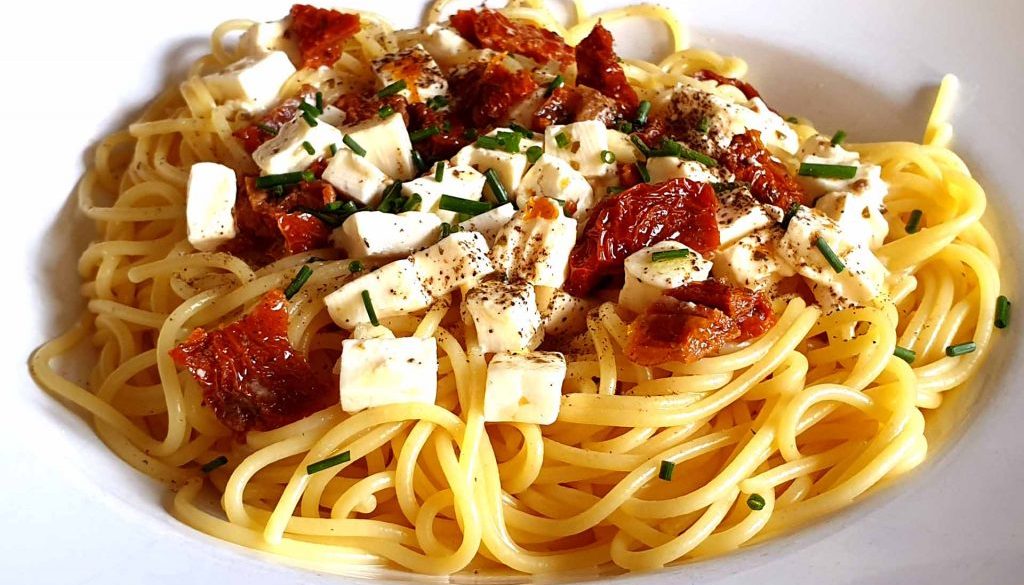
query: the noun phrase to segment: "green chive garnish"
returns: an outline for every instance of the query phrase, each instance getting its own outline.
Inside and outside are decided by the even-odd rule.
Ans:
[[[557,89],[561,88],[564,84],[564,80],[563,75],[559,74],[550,82],[546,89],[545,96],[551,96]]]
[[[751,494],[748,498],[746,503],[749,509],[756,511],[763,510],[766,504],[765,499],[761,495],[757,494]]]
[[[434,174],[434,180],[437,182],[442,182],[444,178],[445,168],[445,161],[440,161],[436,163]]]
[[[801,206],[799,203],[793,203],[786,212],[780,225],[784,231],[788,229],[789,224],[798,212]]]
[[[322,92],[318,91],[315,95],[315,107],[322,113],[324,109],[324,101]]]
[[[311,276],[313,272],[309,266],[303,265],[298,272],[292,281],[284,291],[285,298],[289,300],[297,294],[302,287],[308,280]]]
[[[344,144],[352,151],[359,156],[365,156],[367,152],[358,142],[349,135],[344,135],[343,140]]]
[[[431,126],[413,132],[409,134],[410,141],[415,143],[440,134],[440,129],[436,126]]]
[[[354,274],[362,271],[364,267],[361,261],[357,260],[352,260],[348,265],[349,272]]]
[[[685,249],[667,250],[653,252],[651,256],[651,262],[663,262],[677,259],[688,258],[690,254],[690,249]]]
[[[845,270],[845,266],[823,237],[819,236],[816,241],[815,244],[821,253],[825,258],[836,273],[841,273]]]
[[[1010,320],[1011,303],[1007,296],[1001,295],[997,298],[995,320],[995,327],[1002,329],[1008,327]]]
[[[502,131],[497,133],[497,138],[502,149],[510,153],[519,153],[521,142],[523,136],[516,132],[506,132]]]
[[[475,216],[490,210],[492,207],[490,203],[465,199],[448,195],[442,195],[439,202],[439,209],[459,213],[465,213],[471,216]]]
[[[376,210],[387,213],[391,213],[396,211],[396,203],[400,200],[401,196],[402,182],[396,181],[387,187],[384,192],[381,200]]]
[[[622,120],[618,125],[617,129],[621,132],[627,134],[631,133],[634,129],[633,125],[630,121]]]
[[[312,182],[316,180],[315,174],[310,170],[306,170],[301,172],[302,180],[307,183]]]
[[[262,176],[255,179],[255,186],[259,189],[267,189],[275,187],[295,184],[301,182],[304,177],[304,172],[293,172]]]
[[[361,295],[362,299],[367,316],[370,322],[374,326],[379,326],[379,321],[375,312],[370,295],[368,290],[362,290]]]
[[[329,145],[329,151],[331,155],[331,156],[335,156],[337,154],[338,148],[336,144],[333,143]]]
[[[639,136],[635,135],[631,135],[630,140],[645,157],[650,156],[652,152],[650,148]]]
[[[831,146],[838,146],[842,144],[845,140],[848,134],[843,130],[840,129],[835,133],[831,139]]]
[[[798,174],[804,176],[816,178],[835,179],[851,179],[855,176],[859,167],[855,166],[811,163],[801,163]]]
[[[440,239],[443,239],[454,233],[461,232],[462,230],[461,226],[451,224],[447,222],[443,222],[441,225],[441,234]]]
[[[914,209],[911,213],[906,225],[906,233],[911,234],[918,232],[920,228],[920,223],[923,217],[923,211],[919,209]]]
[[[642,100],[639,104],[636,117],[636,126],[642,126],[648,122],[649,113],[651,109],[651,102],[647,100]]]
[[[309,155],[315,155],[316,151],[315,149],[310,142],[304,140],[301,146]]]
[[[438,95],[427,99],[425,104],[432,109],[436,111],[441,109],[448,105],[448,101],[446,97]]]
[[[636,162],[634,165],[639,174],[643,183],[649,183],[651,180],[650,174],[645,163],[640,162]]]
[[[207,474],[218,468],[223,466],[227,464],[228,460],[226,456],[222,455],[202,465],[200,469],[202,473]]]
[[[492,168],[484,172],[486,182],[490,189],[495,200],[499,205],[508,202],[509,198],[506,190],[504,186],[501,182],[495,170]]]
[[[315,118],[323,113],[321,109],[304,101],[303,101],[298,104],[298,108],[303,112]]]
[[[603,150],[600,155],[600,158],[602,162],[607,164],[611,164],[616,162],[616,157],[614,153],[608,150]]]
[[[974,352],[977,348],[975,341],[967,341],[969,342],[960,343],[946,347],[945,352],[948,357],[955,357],[965,355]]]
[[[697,129],[701,134],[705,134],[709,131],[710,127],[710,119],[705,116],[700,119],[698,124]]]
[[[570,143],[570,139],[567,134],[563,131],[556,134],[555,139],[558,148],[564,148],[568,147]]]
[[[412,159],[415,167],[418,173],[423,173],[427,169],[426,164],[421,155],[417,150],[413,149],[412,152]]]
[[[526,154],[528,161],[532,164],[537,162],[544,152],[542,147],[534,145],[530,147],[526,150]]]
[[[378,116],[382,119],[386,119],[395,113],[395,111],[393,107],[389,105],[385,105],[378,110]]]
[[[386,86],[377,92],[377,96],[382,98],[394,95],[408,88],[405,80],[400,80]]]
[[[413,211],[418,211],[422,203],[422,197],[418,194],[413,194],[406,200],[402,208],[402,212]]]
[[[663,139],[660,148],[645,153],[647,157],[670,156],[698,162],[706,166],[711,167],[717,166],[717,161],[709,156],[697,151],[685,147],[678,142],[667,139]]]
[[[332,467],[345,463],[350,461],[351,457],[349,450],[337,455],[333,456],[318,462],[313,463],[307,466],[307,474],[311,475]]]
[[[264,133],[270,136],[275,136],[279,133],[277,129],[267,124],[261,123],[256,125],[257,128]]]
[[[894,350],[893,355],[904,361],[909,364],[912,364],[916,358],[916,352],[910,349],[899,346],[896,346]]]
[[[518,124],[512,123],[509,127],[511,130],[525,138],[530,139],[534,138],[535,135],[533,131]]]
[[[318,123],[315,117],[306,112],[302,112],[301,116],[309,127],[314,127],[318,125]]]
[[[493,150],[497,150],[502,148],[502,144],[497,137],[483,135],[477,138],[475,144],[477,146],[481,148]]]
[[[659,479],[666,481],[671,481],[674,475],[675,463],[669,461],[663,460],[660,465],[659,474]]]

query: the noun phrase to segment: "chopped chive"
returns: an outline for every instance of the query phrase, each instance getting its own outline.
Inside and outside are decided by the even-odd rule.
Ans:
[[[659,148],[645,153],[647,157],[670,156],[695,161],[709,167],[717,166],[717,161],[709,156],[697,151],[684,147],[681,143],[667,139],[663,139]]]
[[[945,350],[946,355],[950,357],[956,357],[968,354],[974,352],[977,348],[975,341],[969,341],[963,343],[947,346]]]
[[[298,108],[304,113],[314,118],[319,117],[323,113],[321,109],[304,101],[303,101],[298,104]]]
[[[708,167],[714,167],[718,164],[716,160],[702,153],[688,148],[682,147],[677,157],[698,162]]]
[[[379,321],[375,312],[370,295],[368,290],[362,290],[361,295],[362,299],[367,316],[370,322],[374,326],[379,326]]]
[[[542,147],[534,145],[530,147],[526,150],[526,154],[528,161],[532,164],[537,162],[544,152]]]
[[[495,150],[501,149],[502,145],[497,137],[483,135],[477,138],[475,142],[476,146],[486,149]]]
[[[839,146],[844,142],[847,137],[847,133],[843,130],[839,129],[833,136],[830,141],[832,146]]]
[[[845,270],[845,266],[841,260],[832,249],[824,238],[819,236],[815,242],[815,244],[821,253],[825,258],[836,273],[841,273]]]
[[[701,134],[705,134],[709,131],[710,127],[710,119],[704,115],[700,120],[698,124],[697,129]]]
[[[351,457],[350,451],[345,451],[345,452],[311,464],[307,466],[307,475],[311,475],[332,467],[345,463],[350,461]]]
[[[462,231],[462,227],[456,224],[452,224],[444,221],[441,225],[441,234],[440,239],[443,239],[454,233],[460,232]]]
[[[608,150],[603,150],[600,155],[601,161],[606,164],[612,164],[616,162],[616,157],[614,153]]]
[[[310,155],[315,155],[316,151],[312,144],[307,141],[303,141],[301,147]]]
[[[1006,295],[1001,295],[997,298],[995,319],[994,323],[997,328],[1003,329],[1009,326],[1010,319],[1011,303]]]
[[[322,113],[324,110],[324,100],[322,92],[318,91],[315,95],[315,107]]]
[[[386,119],[395,113],[395,111],[393,107],[389,105],[385,105],[378,110],[378,116],[382,119]]]
[[[302,287],[308,280],[311,276],[313,272],[307,265],[303,265],[298,272],[292,281],[284,291],[285,298],[289,300],[297,294]]]
[[[685,248],[681,249],[657,251],[652,253],[651,258],[651,262],[663,262],[677,259],[688,258],[690,255],[690,250]]]
[[[444,178],[445,168],[445,161],[440,161],[436,163],[434,175],[434,180],[437,182],[442,182]]]
[[[649,183],[651,179],[646,163],[638,162],[633,163],[641,178],[642,182]]]
[[[516,123],[512,123],[509,127],[511,130],[525,138],[530,139],[534,138],[535,136],[534,132],[529,129],[522,126]]]
[[[431,126],[415,131],[409,134],[410,141],[415,143],[440,134],[440,129],[436,126]]]
[[[555,140],[558,147],[563,149],[569,146],[570,143],[570,139],[566,133],[563,131],[555,135]]]
[[[382,98],[394,95],[408,88],[405,80],[400,80],[386,86],[377,92],[377,96]]]
[[[352,260],[348,265],[348,269],[350,273],[357,273],[362,272],[363,268],[364,268],[362,262],[358,260]]]
[[[919,209],[914,209],[911,213],[906,225],[906,233],[911,234],[918,232],[920,228],[920,223],[923,216],[923,211]]]
[[[309,127],[317,127],[318,123],[315,117],[306,112],[302,112],[301,116]]]
[[[502,149],[510,153],[519,153],[523,136],[521,134],[513,132],[509,133],[503,132],[499,132],[499,141],[502,145]]]
[[[749,509],[756,511],[763,510],[766,504],[764,497],[758,494],[751,494],[748,498],[746,503]]]
[[[660,465],[659,474],[659,479],[666,481],[671,481],[674,475],[675,463],[671,462],[672,461],[663,460]]]
[[[916,352],[910,349],[899,346],[896,346],[894,350],[893,355],[904,361],[909,364],[912,364],[916,358]]]
[[[337,153],[338,149],[337,144],[333,143],[329,145],[329,151],[331,155],[331,156],[335,156]]]
[[[426,105],[432,109],[436,111],[441,109],[448,105],[448,101],[446,97],[440,95],[438,96],[434,96],[426,100]]]
[[[621,132],[627,134],[633,132],[634,128],[633,124],[629,121],[623,120],[618,124],[617,129]]]
[[[463,133],[467,140],[476,140],[479,135],[478,129],[474,128],[466,128]]]
[[[647,123],[651,106],[651,102],[647,100],[644,100],[639,103],[635,120],[637,126],[643,126]]]
[[[551,96],[557,89],[561,88],[564,84],[564,80],[563,75],[559,74],[549,83],[546,90],[545,95],[547,97]]]
[[[343,138],[343,143],[352,151],[359,156],[365,156],[367,152],[358,142],[349,135],[346,134]]]
[[[650,148],[639,136],[635,135],[631,135],[630,138],[631,141],[642,154],[646,157],[650,156],[652,152]]]
[[[306,170],[301,172],[302,178],[303,181],[308,183],[316,180],[315,174],[310,170]]]
[[[412,152],[412,159],[417,173],[421,173],[425,172],[427,168],[426,164],[421,155],[417,150],[413,149]]]
[[[289,185],[298,183],[304,179],[304,172],[293,172],[270,175],[262,176],[256,178],[255,183],[256,188],[261,189],[267,189],[279,186]]]
[[[781,227],[784,231],[787,230],[789,225],[798,212],[801,206],[799,203],[793,203],[785,213],[781,223]]]
[[[442,195],[439,202],[439,209],[459,213],[464,213],[473,216],[489,211],[492,207],[490,203],[465,199],[448,195]]]
[[[412,211],[416,211],[420,209],[422,202],[422,197],[418,194],[412,194],[406,201],[402,207],[402,212]]]
[[[284,192],[284,186],[278,185],[269,189],[270,194],[275,197],[279,197],[283,196]]]
[[[384,192],[381,200],[378,205],[377,210],[382,212],[389,213],[396,211],[396,204],[401,199],[402,182],[396,181],[387,187]]]
[[[279,133],[277,129],[267,124],[263,123],[260,123],[255,125],[259,130],[266,134],[270,136],[275,136]]]
[[[207,474],[218,468],[223,466],[228,463],[228,459],[225,455],[221,455],[202,465],[200,469],[202,473]]]
[[[851,179],[856,176],[858,166],[811,163],[801,163],[798,174],[804,176],[816,178],[835,179]]]
[[[508,202],[509,200],[507,192],[504,186],[501,182],[496,171],[492,168],[491,168],[484,172],[486,183],[490,188],[495,200],[499,205]]]

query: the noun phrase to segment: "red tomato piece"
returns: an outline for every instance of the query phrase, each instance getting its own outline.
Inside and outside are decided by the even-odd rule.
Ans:
[[[464,124],[448,112],[435,110],[423,103],[417,103],[409,105],[409,128],[410,132],[436,126],[440,132],[417,143],[415,147],[427,164],[451,158],[464,146],[470,142]]]
[[[703,69],[695,73],[693,77],[699,80],[714,80],[720,85],[731,85],[739,89],[748,100],[762,97],[753,85],[739,79],[726,77],[708,69]]]
[[[227,428],[240,433],[251,430],[266,431],[288,424],[329,406],[338,400],[337,387],[326,372],[314,370],[305,358],[297,353],[288,340],[287,333],[288,319],[287,302],[279,289],[267,293],[253,310],[234,323],[209,331],[198,328],[182,343],[169,352],[177,366],[187,369],[203,389],[204,402]]]
[[[374,92],[367,93],[351,93],[340,95],[333,105],[343,111],[345,116],[343,124],[347,126],[355,124],[374,118],[379,118],[381,108],[387,106],[403,117],[406,123],[409,123],[408,102],[404,97],[399,95],[388,96],[381,98]]]
[[[285,35],[297,42],[301,55],[303,68],[315,68],[333,65],[342,54],[344,43],[360,30],[360,19],[357,14],[343,13],[334,10],[324,9],[302,4],[294,4],[290,12],[291,21]]]
[[[557,61],[567,66],[574,62],[574,52],[559,35],[532,24],[514,21],[496,11],[485,8],[480,10],[462,10],[453,15],[450,20],[452,26],[465,38],[477,47],[523,55],[543,64],[553,61]]]
[[[734,137],[730,146],[720,161],[723,166],[735,174],[737,181],[748,183],[752,194],[761,202],[787,209],[793,205],[804,201],[805,194],[782,162],[772,156],[761,141],[759,132],[752,130]]]
[[[605,95],[616,100],[626,108],[625,116],[632,116],[639,103],[639,98],[627,79],[618,57],[613,48],[613,37],[608,30],[598,23],[587,37],[583,39],[575,49],[575,54],[578,70],[576,83],[596,89]]]
[[[679,178],[654,185],[645,183],[634,186],[613,197],[604,199],[595,207],[580,238],[570,256],[566,291],[576,296],[585,296],[605,278],[620,275],[625,258],[636,251],[665,240],[679,241],[703,254],[716,249],[721,241],[715,216],[718,201],[710,185]]]
[[[738,332],[735,339],[740,342],[760,336],[774,324],[775,319],[770,302],[765,295],[742,287],[730,285],[721,280],[710,279],[704,281],[692,282],[664,293],[666,295],[681,301],[694,303],[719,310],[735,322]]]
[[[449,80],[450,91],[455,98],[454,111],[462,119],[471,122],[475,127],[484,128],[503,124],[509,121],[511,111],[537,90],[538,86],[529,72],[525,70],[513,72],[496,60],[486,63],[478,63],[461,71]]]

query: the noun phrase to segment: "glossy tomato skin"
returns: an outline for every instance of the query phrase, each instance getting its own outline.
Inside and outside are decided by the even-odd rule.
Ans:
[[[449,19],[452,26],[466,39],[477,47],[523,55],[543,64],[556,60],[566,67],[574,62],[574,52],[559,35],[529,23],[517,22],[493,10],[485,8],[478,10],[460,10]]]
[[[776,322],[770,301],[764,294],[739,286],[733,286],[721,280],[715,279],[688,283],[683,286],[665,292],[665,295],[681,301],[693,303],[719,310],[735,322],[737,329],[736,341],[744,341],[758,337],[767,331]]]
[[[313,370],[305,358],[296,352],[287,339],[288,316],[286,299],[279,289],[267,293],[253,310],[234,323],[209,331],[199,328],[169,353],[176,365],[188,370],[203,389],[204,404],[210,407],[223,425],[239,434],[253,430],[264,431],[283,426],[329,406],[338,400],[337,385],[333,384],[327,373]]]
[[[715,213],[719,202],[710,185],[680,178],[653,185],[643,182],[615,196],[602,200],[595,208],[570,257],[566,290],[576,296],[586,296],[606,278],[621,275],[623,262],[627,256],[641,249],[666,240],[678,241],[703,254],[718,248],[720,239]]]
[[[762,142],[758,131],[752,130],[734,137],[730,146],[720,160],[721,164],[736,175],[736,181],[750,184],[750,192],[762,203],[773,205],[787,210],[794,205],[805,202],[805,194],[783,163],[771,155]]]
[[[290,11],[291,22],[286,32],[287,37],[296,41],[301,55],[303,68],[317,68],[321,66],[332,66],[341,56],[344,43],[360,30],[360,20],[357,14],[346,13],[300,4],[294,4]]]
[[[625,116],[631,117],[639,104],[639,98],[627,79],[618,57],[613,48],[613,39],[611,33],[598,22],[587,37],[583,39],[575,49],[575,54],[578,70],[576,83],[593,88],[623,105]]]
[[[528,70],[511,71],[498,60],[493,60],[485,63],[477,63],[460,71],[449,80],[450,89],[455,100],[454,109],[457,116],[467,124],[479,129],[481,134],[488,129],[507,122],[513,109],[533,94],[539,87]]]

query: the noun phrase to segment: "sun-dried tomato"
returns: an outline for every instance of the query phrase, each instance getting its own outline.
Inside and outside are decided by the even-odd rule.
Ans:
[[[730,146],[720,160],[721,164],[735,175],[737,181],[749,183],[751,192],[760,202],[788,209],[795,203],[802,203],[805,198],[803,191],[782,162],[772,156],[760,140],[760,133],[754,129],[734,137]]]
[[[304,182],[289,187],[285,195],[277,197],[255,187],[255,177],[244,177],[240,182],[234,210],[239,235],[223,245],[222,249],[259,265],[265,264],[284,256],[326,246],[329,240],[330,228],[303,209],[319,209],[337,199],[337,193],[331,185],[323,181]],[[322,171],[323,164],[314,163],[311,167],[315,174]]]
[[[703,69],[695,73],[693,77],[701,81],[713,80],[722,85],[731,85],[739,89],[748,100],[762,97],[755,87],[747,82],[734,78],[730,78],[719,74],[709,69]]]
[[[251,154],[260,146],[275,136],[283,126],[295,118],[298,112],[298,107],[302,100],[307,100],[315,94],[316,89],[309,85],[304,85],[297,96],[285,100],[278,105],[257,118],[251,125],[236,130],[232,135],[240,140],[246,151]]]
[[[449,111],[441,110],[435,110],[423,103],[415,103],[410,105],[408,110],[409,120],[409,132],[435,127],[439,129],[438,133],[418,142],[415,147],[427,164],[451,158],[464,146],[471,142],[467,136],[465,126]]]
[[[474,127],[483,128],[504,125],[510,120],[510,112],[535,92],[539,86],[527,70],[513,72],[496,60],[485,63],[477,63],[456,73],[449,81],[449,86],[455,101],[453,107],[460,119],[470,122]]]
[[[624,189],[632,187],[642,182],[642,178],[635,163],[617,163],[616,173],[619,181],[619,186]]]
[[[329,406],[338,400],[337,387],[326,372],[314,370],[304,356],[297,353],[288,340],[287,332],[288,324],[287,303],[281,290],[272,290],[265,295],[254,309],[237,321],[210,331],[198,328],[182,343],[169,352],[177,366],[187,369],[203,389],[204,402],[224,425],[235,432],[243,433],[250,430],[265,431],[283,426]]]
[[[688,283],[680,287],[665,292],[664,294],[681,301],[707,306],[721,311],[735,322],[738,330],[735,341],[744,341],[760,336],[771,327],[775,320],[770,301],[765,295],[740,286],[733,286],[716,278]]]
[[[394,95],[381,98],[374,92],[354,92],[341,95],[335,101],[333,105],[341,110],[344,114],[343,125],[347,126],[359,123],[374,118],[379,118],[381,108],[389,107],[396,113],[402,116],[406,124],[409,124],[408,102],[402,95]]]
[[[554,125],[568,124],[574,120],[579,101],[579,95],[573,87],[561,87],[551,92],[544,100],[533,115],[532,125],[534,130],[542,131],[549,126]]]
[[[645,183],[634,186],[613,197],[602,200],[595,208],[570,257],[566,290],[576,296],[585,296],[606,277],[620,275],[625,258],[636,251],[665,240],[678,241],[703,254],[716,249],[721,241],[715,216],[718,202],[711,185],[680,178],[653,185]]]
[[[453,27],[466,39],[477,47],[524,55],[542,64],[555,60],[567,66],[574,62],[574,51],[559,35],[529,23],[517,22],[493,10],[485,8],[479,10],[460,10],[449,19]]]
[[[586,37],[575,47],[575,54],[578,70],[576,82],[579,85],[588,86],[621,103],[626,109],[625,115],[631,117],[639,103],[639,99],[633,87],[629,84],[618,57],[613,48],[613,36],[599,22]]]
[[[607,126],[613,125],[615,121],[627,116],[628,110],[624,105],[592,88],[585,86],[566,86],[555,90],[551,95],[547,96],[535,112],[531,124],[535,130],[540,131],[551,125],[590,120],[600,121]]]
[[[296,3],[290,10],[290,23],[285,34],[287,38],[294,39],[298,45],[302,60],[302,68],[315,68],[332,65],[342,56],[344,43],[360,30],[360,19],[357,14],[345,13]]]

